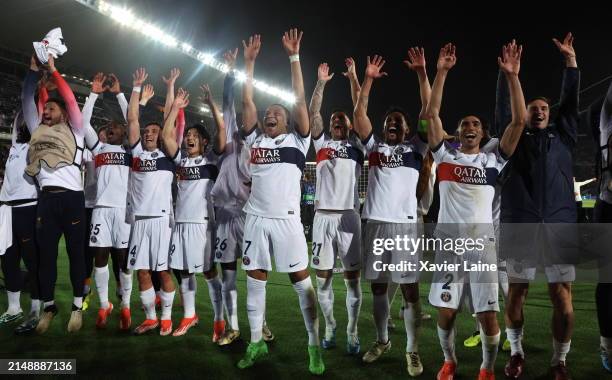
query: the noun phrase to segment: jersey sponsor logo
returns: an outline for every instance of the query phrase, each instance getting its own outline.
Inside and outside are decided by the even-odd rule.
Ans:
[[[335,148],[323,148],[318,151],[316,159],[317,163],[327,160],[342,159],[350,159],[354,161],[358,164],[362,166],[364,161],[364,156],[363,152],[351,146],[342,145]]]
[[[132,160],[132,170],[136,172],[153,172],[162,170],[174,172],[175,168],[172,161],[166,157],[162,157],[157,159],[149,160],[151,159],[142,159],[139,157],[134,157]]]
[[[95,156],[95,167],[97,168],[101,166],[110,165],[130,166],[130,164],[132,161],[132,157],[130,154],[121,152],[104,152],[106,153],[101,153]]]
[[[198,180],[205,179],[216,180],[218,174],[218,170],[217,166],[210,164],[205,165],[188,167],[182,166],[178,168],[176,172],[179,180]]]
[[[405,167],[412,168],[418,171],[421,167],[422,163],[422,155],[413,151],[401,153],[394,153],[390,155],[385,155],[384,153],[375,151],[370,153],[368,157],[370,168],[380,167],[387,168],[392,168]]]
[[[251,148],[251,158],[250,163],[256,165],[282,163],[295,164],[301,171],[305,166],[305,156],[298,148],[292,147],[284,147],[280,148],[275,148],[271,149],[267,148]]]
[[[487,185],[494,186],[498,175],[498,170],[495,168],[481,168],[470,166],[459,165],[446,162],[441,162],[438,167],[438,178],[440,182],[445,181],[449,181],[458,183],[480,185]]]

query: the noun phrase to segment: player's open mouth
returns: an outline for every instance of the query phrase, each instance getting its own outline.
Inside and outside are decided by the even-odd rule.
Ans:
[[[476,137],[476,134],[474,133],[465,133],[463,136],[465,140],[473,141]]]
[[[398,128],[394,127],[389,127],[387,130],[388,133],[391,134],[397,134],[398,130]]]
[[[187,142],[187,147],[189,148],[193,148],[195,147],[195,143],[193,142]]]

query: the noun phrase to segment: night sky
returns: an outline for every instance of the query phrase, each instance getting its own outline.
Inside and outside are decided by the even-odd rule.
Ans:
[[[605,13],[591,7],[531,5],[495,2],[489,7],[415,8],[412,2],[389,2],[378,0],[371,3],[331,1],[242,1],[230,0],[181,1],[137,0],[127,2],[111,1],[115,5],[124,3],[141,17],[152,21],[182,41],[186,41],[198,49],[220,54],[227,49],[241,46],[241,40],[254,33],[262,34],[263,46],[256,64],[255,75],[277,86],[290,89],[289,63],[280,41],[283,31],[295,26],[305,30],[300,53],[308,101],[315,83],[318,62],[328,62],[336,76],[327,86],[322,110],[324,118],[335,108],[352,109],[348,81],[342,75],[345,57],[352,56],[357,60],[358,74],[362,79],[366,55],[381,54],[388,60],[385,69],[390,76],[375,82],[370,98],[369,110],[375,129],[380,130],[384,111],[392,105],[402,106],[413,118],[420,108],[416,75],[402,64],[409,46],[425,47],[430,81],[434,79],[437,51],[445,42],[457,44],[458,63],[447,79],[442,114],[446,129],[452,132],[460,116],[476,113],[492,120],[497,72],[497,57],[503,43],[515,38],[524,45],[521,79],[527,98],[542,95],[558,101],[563,60],[550,38],[562,38],[568,30],[574,32],[578,63],[582,71],[583,88],[612,74],[612,29],[596,18]],[[208,82],[219,99],[223,75],[209,68],[200,68],[195,61],[129,30],[73,1],[27,0],[3,0],[3,11],[0,17],[1,45],[29,54],[32,41],[39,40],[51,27],[62,26],[69,51],[57,64],[60,70],[74,70],[91,77],[96,71],[116,72],[125,83],[129,83],[134,69],[142,64],[148,68],[159,95],[164,91],[160,77],[175,65],[183,69],[183,74],[178,83],[195,91],[195,84]],[[581,95],[581,109],[606,92],[608,81]],[[258,106],[262,109],[275,100],[255,92]],[[243,65],[240,57],[238,67]]]

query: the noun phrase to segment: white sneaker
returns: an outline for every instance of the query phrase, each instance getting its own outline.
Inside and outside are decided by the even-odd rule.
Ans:
[[[391,341],[389,340],[386,344],[375,342],[372,346],[364,355],[362,359],[365,363],[371,363],[375,361],[384,353],[388,352],[391,348]]]
[[[416,377],[422,374],[423,372],[423,367],[419,356],[417,352],[408,352],[406,354],[407,366],[407,370],[408,374],[412,377]]]

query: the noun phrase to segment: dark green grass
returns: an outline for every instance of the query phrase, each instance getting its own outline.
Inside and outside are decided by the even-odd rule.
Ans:
[[[244,339],[229,347],[221,348],[211,343],[212,311],[206,286],[202,277],[198,277],[197,310],[201,324],[182,337],[161,337],[156,334],[136,337],[118,331],[118,313],[114,311],[106,331],[97,331],[94,326],[98,305],[96,296],[90,310],[85,313],[83,330],[70,336],[66,331],[72,297],[68,273],[67,257],[63,249],[58,262],[59,271],[56,296],[60,312],[45,336],[16,337],[12,331],[14,325],[0,328],[0,358],[76,358],[78,376],[90,378],[208,378],[231,379],[236,378],[299,379],[308,377],[307,338],[296,295],[286,274],[270,273],[267,289],[267,322],[277,338],[269,347],[271,353],[268,359],[247,370],[236,369],[236,363],[243,355],[249,335],[245,304],[246,285],[244,272],[239,271],[238,281],[240,326]],[[402,321],[397,318],[401,302],[399,293],[392,307],[392,314],[397,328],[391,332],[392,350],[378,361],[367,366],[362,363],[360,357],[350,357],[345,352],[346,333],[345,287],[341,275],[334,275],[335,313],[338,325],[338,347],[325,352],[326,378],[373,379],[408,378],[405,368],[405,335]],[[608,375],[601,367],[598,354],[599,337],[594,302],[594,284],[576,284],[574,288],[574,304],[576,312],[576,327],[568,360],[574,379],[605,379]],[[524,345],[527,355],[527,371],[525,379],[548,379],[549,362],[551,354],[550,318],[551,311],[545,284],[532,284],[525,311],[526,323]],[[481,358],[481,347],[466,349],[462,342],[474,329],[474,322],[468,313],[462,313],[458,319],[457,354],[459,360],[458,379],[476,379]],[[420,353],[425,369],[422,379],[433,379],[443,360],[438,342],[435,320],[422,322],[419,341]],[[363,284],[363,303],[359,326],[362,354],[376,338],[372,316],[372,298],[368,284]],[[133,325],[140,323],[144,318],[135,281],[132,299]],[[427,302],[428,284],[421,284],[421,300],[424,311],[436,316],[435,310]],[[508,357],[507,353],[500,352],[496,366],[496,377],[503,379],[503,367]],[[177,292],[173,314],[174,327],[178,326],[182,313]],[[115,285],[111,274],[110,294],[112,303],[119,304],[114,295]],[[22,298],[22,308],[28,311],[29,301],[26,293]],[[0,310],[6,310],[6,295],[0,296]],[[324,331],[324,320],[320,316],[320,332]],[[501,314],[499,320],[503,327]]]

